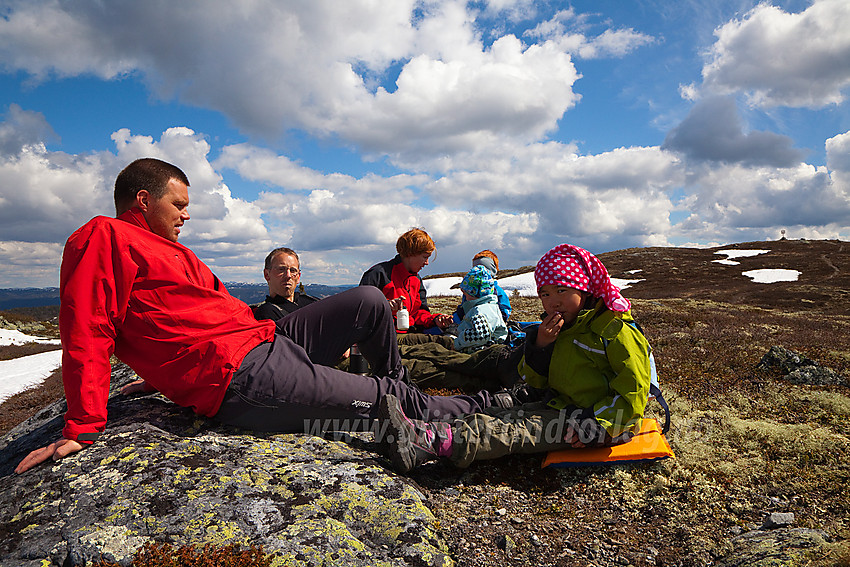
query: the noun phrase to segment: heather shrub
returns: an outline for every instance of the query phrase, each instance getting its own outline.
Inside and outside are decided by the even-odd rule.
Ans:
[[[185,546],[175,549],[167,543],[160,543],[148,542],[138,551],[133,560],[131,567],[272,567],[271,558],[265,555],[260,547],[253,546],[244,549],[237,545],[229,545],[221,547],[217,547],[207,544],[200,550],[194,546]],[[114,563],[102,561],[94,563],[94,567],[119,567]]]

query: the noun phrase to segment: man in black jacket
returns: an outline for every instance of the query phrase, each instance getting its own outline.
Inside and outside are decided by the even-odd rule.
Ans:
[[[256,319],[260,320],[267,319],[276,321],[282,317],[318,300],[317,298],[298,292],[301,274],[299,257],[295,251],[286,247],[281,247],[273,250],[266,257],[263,275],[268,284],[269,293],[264,302],[252,308]]]

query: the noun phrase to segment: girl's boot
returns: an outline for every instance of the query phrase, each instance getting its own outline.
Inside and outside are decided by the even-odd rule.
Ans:
[[[438,458],[452,456],[452,431],[449,423],[441,422],[426,422],[409,418],[404,414],[399,401],[395,396],[388,394],[381,399],[379,409],[384,441],[389,447],[389,456],[394,469],[400,473],[406,473],[421,464]]]

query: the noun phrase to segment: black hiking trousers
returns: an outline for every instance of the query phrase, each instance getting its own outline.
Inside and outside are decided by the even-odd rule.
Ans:
[[[306,306],[278,320],[275,340],[260,345],[250,351],[234,374],[216,418],[221,423],[258,431],[317,433],[321,431],[371,431],[378,413],[379,400],[386,394],[392,394],[400,400],[405,414],[415,419],[440,420],[477,412],[494,405],[492,396],[484,390],[473,395],[429,396],[406,381],[406,371],[402,365],[389,303],[379,289],[369,286],[359,286]],[[352,344],[357,344],[373,370],[374,377],[348,373],[332,367]]]

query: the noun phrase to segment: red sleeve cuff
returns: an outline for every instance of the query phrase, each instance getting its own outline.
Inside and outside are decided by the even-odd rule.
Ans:
[[[62,432],[62,436],[66,439],[73,440],[83,445],[89,445],[95,442],[101,434],[101,432],[95,431],[79,431],[78,427],[73,427],[73,424],[67,422]]]
[[[86,445],[93,444],[99,437],[101,433],[94,432],[89,433],[82,433],[77,435],[76,441],[81,444]]]

